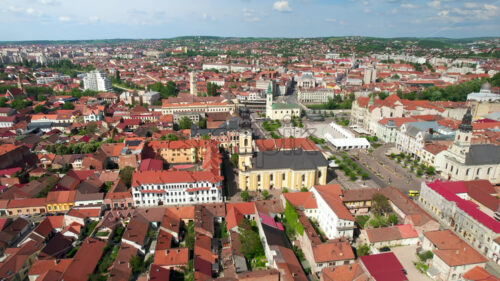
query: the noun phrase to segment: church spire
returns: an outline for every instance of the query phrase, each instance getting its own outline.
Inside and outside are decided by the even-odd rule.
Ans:
[[[370,106],[374,105],[374,94],[372,94],[374,93],[370,94],[370,97],[368,105]]]
[[[471,107],[468,107],[466,114],[464,115],[461,123],[459,126],[459,130],[463,132],[472,132],[473,128],[472,123],[471,125],[472,121]]]

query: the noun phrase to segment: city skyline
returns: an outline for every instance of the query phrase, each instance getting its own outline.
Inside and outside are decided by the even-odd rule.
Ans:
[[[96,1],[28,0],[15,1],[5,0],[0,12],[0,21],[9,28],[0,31],[1,41],[50,40],[82,40],[120,38],[130,39],[169,38],[180,36],[262,37],[286,37],[290,38],[309,37],[349,36],[398,37],[445,37],[450,38],[491,37],[500,36],[499,8],[498,1],[452,1],[430,0],[422,1],[377,0],[355,1],[293,0],[250,0],[232,1],[222,0],[213,2],[196,0],[159,2],[152,0],[142,1],[139,6],[136,2],[111,0],[103,2]]]

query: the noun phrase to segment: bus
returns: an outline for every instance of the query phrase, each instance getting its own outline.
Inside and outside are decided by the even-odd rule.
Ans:
[[[411,197],[418,197],[419,195],[419,191],[417,190],[409,190],[408,192],[408,196]]]

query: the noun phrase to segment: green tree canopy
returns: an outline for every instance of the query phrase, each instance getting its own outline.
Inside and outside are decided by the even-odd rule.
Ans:
[[[178,125],[179,129],[190,129],[193,123],[192,123],[191,119],[186,116],[183,116],[179,121]]]
[[[120,170],[120,178],[124,184],[128,187],[132,186],[131,185],[133,173],[135,170],[135,168],[128,166]]]
[[[392,209],[389,202],[388,198],[383,195],[379,193],[375,193],[372,198],[372,205],[371,209],[375,214],[379,214],[381,215],[383,214],[392,212]]]

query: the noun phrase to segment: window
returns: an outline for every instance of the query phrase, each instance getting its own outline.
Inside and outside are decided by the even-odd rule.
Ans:
[[[283,172],[282,176],[282,180],[285,181],[286,176]]]
[[[489,175],[491,170],[491,167],[489,167],[487,171],[487,175]]]
[[[481,174],[480,173],[481,168],[478,168],[476,174],[477,175]]]

